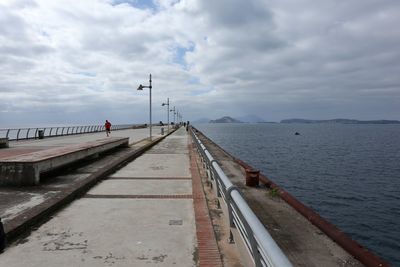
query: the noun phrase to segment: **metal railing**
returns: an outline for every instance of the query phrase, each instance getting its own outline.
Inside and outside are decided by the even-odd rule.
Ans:
[[[72,135],[99,132],[104,131],[105,129],[104,125],[87,125],[85,126],[73,126],[47,127],[25,128],[18,128],[0,129],[0,138],[7,138],[10,140],[19,140],[34,139],[39,138],[39,132],[42,131],[43,137],[50,137]],[[123,124],[121,125],[113,125],[112,128],[113,131],[133,128],[145,126],[141,124]]]
[[[292,265],[263,225],[248,205],[242,196],[240,191],[229,179],[222,170],[217,162],[202,143],[191,127],[191,134],[207,170],[208,176],[216,185],[216,192],[218,197],[221,197],[227,208],[230,227],[236,228],[241,237],[254,264],[257,267],[265,266],[270,267],[292,267]]]

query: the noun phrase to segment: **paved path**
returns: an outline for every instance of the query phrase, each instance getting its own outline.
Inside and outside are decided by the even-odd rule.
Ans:
[[[146,266],[197,266],[197,252],[196,223],[192,188],[191,161],[189,160],[188,137],[185,130],[181,128],[144,154],[115,173],[88,192],[85,197],[73,202],[21,242],[8,248],[0,257],[1,265],[12,267],[17,266]]]
[[[72,135],[67,136],[47,137],[43,139],[32,139],[16,141],[10,141],[10,148],[0,149],[0,159],[3,158],[24,154],[37,151],[44,150],[56,147],[61,147],[75,144],[79,144],[100,139],[107,138],[105,132],[99,132],[97,133],[92,133]],[[139,141],[149,137],[149,128],[139,128],[137,129],[128,129],[124,130],[112,131],[110,137],[129,137],[129,143],[132,144]],[[161,137],[161,127],[155,125],[152,132],[153,138]],[[166,130],[166,127],[163,128]]]

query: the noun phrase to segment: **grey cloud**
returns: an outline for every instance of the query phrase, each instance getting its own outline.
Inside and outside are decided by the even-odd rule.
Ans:
[[[22,40],[26,41],[27,40],[26,31],[26,25],[22,18],[19,16],[12,13],[14,12],[10,12],[6,6],[0,4],[0,38],[3,38],[3,41],[7,38]]]
[[[262,20],[265,24],[259,26],[265,27],[272,22],[272,14],[266,9],[262,1],[256,1],[226,0],[216,1],[208,0],[206,1],[199,1],[200,7],[205,14],[209,17],[211,26],[218,28],[218,27],[241,28],[245,25],[255,23],[253,22]]]
[[[80,2],[74,5],[50,1],[40,0],[35,8],[29,6],[0,8],[5,16],[1,17],[8,25],[16,24],[14,32],[0,24],[0,95],[9,102],[1,110],[27,112],[33,110],[44,117],[47,109],[54,122],[57,116],[75,121],[79,113],[85,113],[85,120],[102,120],[104,115],[116,121],[120,118],[147,121],[148,91],[138,93],[135,89],[138,83],[146,82],[151,71],[154,81],[153,103],[162,103],[167,97],[191,119],[226,115],[241,116],[246,114],[256,114],[268,120],[277,120],[295,116],[327,118],[337,117],[398,119],[400,96],[399,60],[400,28],[400,2],[391,0],[339,1],[284,0],[258,1],[171,1],[167,4],[157,3],[160,8],[155,12],[137,9],[128,5],[111,6],[107,1]],[[194,47],[181,55],[187,64],[178,64],[175,59],[177,47]],[[164,116],[164,109],[155,104],[154,116]],[[105,104],[110,107],[109,112],[98,112]],[[41,29],[50,36],[40,36]],[[39,96],[31,92],[41,92]],[[64,116],[60,110],[66,111]]]

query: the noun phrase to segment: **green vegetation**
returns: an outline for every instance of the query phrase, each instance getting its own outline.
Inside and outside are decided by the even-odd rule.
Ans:
[[[275,188],[271,188],[269,192],[269,195],[272,197],[278,197],[279,196],[279,192],[278,189]]]

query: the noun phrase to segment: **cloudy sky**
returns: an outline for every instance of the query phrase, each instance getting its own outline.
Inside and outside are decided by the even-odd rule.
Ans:
[[[400,0],[321,0],[180,0],[84,0],[80,1],[60,0],[0,0],[0,124],[3,128],[10,125],[77,124],[102,123],[106,118],[115,123],[135,123],[148,121],[149,90],[137,91],[138,83],[147,84],[149,72],[153,74],[153,121],[166,120],[166,108],[160,105],[168,99],[180,110],[186,120],[194,120],[205,117],[213,119],[226,115],[237,117],[254,114],[268,121],[276,121],[287,118],[330,119],[335,118],[376,119],[400,119]]]

